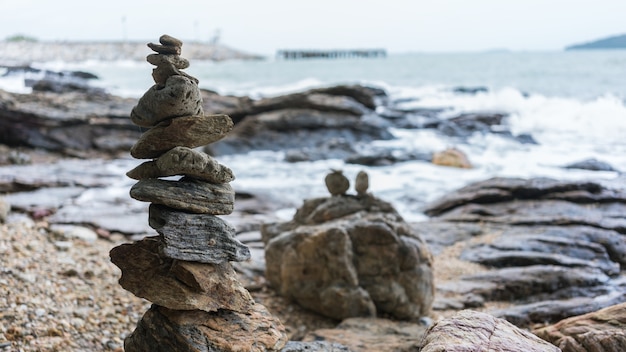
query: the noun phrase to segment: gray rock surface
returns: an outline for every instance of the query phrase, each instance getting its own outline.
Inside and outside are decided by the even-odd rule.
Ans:
[[[426,211],[434,216],[431,227],[424,223],[423,232],[431,228],[433,233],[424,237],[444,246],[454,243],[459,250],[457,260],[476,263],[487,266],[481,273],[459,276],[452,280],[439,282],[437,288],[440,299],[436,308],[468,307],[474,304],[482,305],[494,301],[508,301],[512,306],[489,311],[495,316],[504,318],[515,325],[527,327],[535,323],[555,322],[571,316],[587,313],[623,301],[626,297],[624,269],[626,256],[624,202],[624,186],[588,181],[560,181],[548,179],[515,179],[496,178],[468,185],[433,202]],[[458,232],[468,226],[476,227],[474,234]],[[440,239],[441,230],[450,233]]]
[[[216,216],[207,214],[192,214],[157,205],[151,203],[149,213],[149,223],[161,236],[162,242],[160,248],[161,253],[169,258],[181,260],[215,264],[219,264],[230,261],[242,262],[250,259],[250,252],[248,248],[235,238],[235,229],[225,221]]]
[[[177,181],[157,179],[145,179],[138,182],[131,188],[130,193],[131,197],[138,200],[167,206],[178,210],[205,214],[220,215],[224,215],[232,213],[234,205],[234,192],[232,188],[228,183],[220,184],[212,184],[200,181],[190,178],[184,178]]]

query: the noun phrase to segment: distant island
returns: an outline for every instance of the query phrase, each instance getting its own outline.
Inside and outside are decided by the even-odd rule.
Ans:
[[[618,35],[596,40],[589,42],[567,46],[564,50],[576,50],[599,49],[626,49],[626,34],[621,34],[623,35]]]

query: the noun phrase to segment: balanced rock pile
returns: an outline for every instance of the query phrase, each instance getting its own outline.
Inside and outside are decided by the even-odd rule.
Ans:
[[[131,113],[131,119],[136,125],[149,128],[131,149],[131,156],[140,159],[150,159],[127,173],[129,177],[139,180],[130,190],[131,197],[141,201],[151,202],[149,210],[149,224],[159,235],[113,248],[110,253],[111,261],[122,270],[120,283],[123,288],[154,303],[138,324],[136,330],[125,339],[124,351],[278,351],[285,345],[287,338],[282,324],[261,305],[256,304],[249,293],[238,280],[230,261],[244,261],[250,258],[249,249],[235,238],[235,229],[216,215],[231,214],[234,204],[234,192],[229,184],[234,178],[232,171],[209,156],[193,149],[222,139],[234,125],[228,115],[204,115],[197,79],[181,71],[189,66],[188,60],[180,57],[182,42],[165,34],[160,39],[160,44],[147,44],[156,53],[148,56],[147,61],[156,66],[152,75],[156,84],[145,93]],[[179,180],[161,178],[181,175]]]
[[[325,182],[331,196],[305,200],[291,221],[263,225],[261,232],[265,243],[266,277],[271,285],[282,295],[293,300],[306,308],[328,317],[340,320],[352,317],[370,317],[382,315],[404,320],[416,321],[430,313],[434,297],[433,260],[427,245],[409,224],[405,222],[392,205],[368,193],[369,177],[364,171],[357,175],[355,185],[356,195],[348,194],[350,183],[347,177],[338,169],[325,176]]]

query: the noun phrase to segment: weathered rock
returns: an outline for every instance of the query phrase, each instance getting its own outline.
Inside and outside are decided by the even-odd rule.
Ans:
[[[177,310],[200,310],[210,312],[226,309],[238,312],[247,313],[255,304],[249,293],[237,279],[237,275],[228,261],[221,264],[206,264],[173,260],[159,253],[162,242],[156,237],[149,237],[131,244],[123,244],[114,248],[110,252],[111,261],[121,269],[122,275],[119,282],[122,287],[139,297],[144,298],[158,305]]]
[[[164,86],[156,85],[152,86],[139,100],[136,107],[133,108],[130,115],[133,123],[142,127],[151,127],[156,125],[160,122],[170,118],[202,114],[202,105],[200,93],[197,84],[188,78],[180,75],[168,76]]]
[[[262,234],[266,243],[266,278],[280,294],[293,299],[304,307],[336,319],[359,316],[374,316],[377,312],[389,314],[400,319],[415,319],[428,314],[432,304],[434,291],[431,255],[423,242],[388,204],[369,196],[361,198],[343,196],[311,200],[299,209],[291,222],[262,227]]]
[[[349,318],[342,321],[339,325],[332,329],[319,329],[306,335],[302,341],[324,341],[343,344],[352,352],[379,351],[388,351],[405,352],[418,351],[420,347],[420,342],[427,328],[425,324],[394,321],[388,319],[378,318]]]
[[[316,148],[334,139],[344,141],[349,144],[366,143],[375,140],[385,140],[392,139],[393,135],[388,131],[385,121],[371,114],[367,115],[356,115],[344,111],[326,110],[321,107],[319,109],[296,107],[290,109],[272,110],[254,115],[249,115],[242,121],[237,124],[232,133],[225,138],[207,147],[207,153],[214,155],[220,155],[242,153],[254,150],[286,150],[308,148]]]
[[[591,158],[565,165],[564,168],[569,169],[581,169],[595,171],[618,171],[613,166],[606,162],[601,161],[594,158]]]
[[[566,299],[545,300],[533,303],[523,304],[517,304],[509,307],[491,311],[490,313],[504,319],[520,327],[527,327],[534,323],[556,322],[563,319],[574,316],[589,313],[603,308],[622,303],[626,301],[626,281],[623,277],[613,284],[610,291],[596,294],[591,297],[578,297]],[[593,294],[593,290],[589,293]]]
[[[325,183],[327,188],[331,195],[342,195],[346,193],[349,188],[350,183],[346,176],[342,172],[341,170],[334,170],[325,177]]]
[[[553,325],[532,331],[539,337],[557,346],[564,352],[583,352],[587,351],[608,352],[613,352],[626,351],[626,303],[622,303],[598,311],[579,316],[572,317],[561,321]]]
[[[611,276],[618,275],[620,271],[620,265],[610,259],[604,246],[590,241],[568,239],[551,236],[533,235],[519,235],[512,237],[505,237],[501,236],[488,244],[481,243],[465,249],[461,255],[461,259],[495,267],[525,266],[545,264],[566,267],[587,267],[600,269],[606,274]]]
[[[462,168],[472,168],[470,161],[464,153],[458,149],[454,148],[449,148],[443,151],[434,153],[432,156],[432,163],[436,165],[453,167]]]
[[[518,328],[504,320],[492,316],[488,314],[467,310],[463,310],[451,317],[438,322],[428,330],[422,342],[422,352],[465,351],[517,351],[534,352],[561,351],[557,347],[524,330]]]
[[[226,115],[197,115],[179,117],[162,122],[145,132],[131,149],[131,155],[138,159],[156,158],[174,147],[181,146],[192,148],[203,146],[212,143],[221,139],[233,128],[233,124],[230,118]]]
[[[486,271],[482,273],[464,276],[455,281],[439,282],[437,286],[439,291],[455,291],[461,295],[471,294],[480,296],[489,301],[514,301],[520,304],[526,302],[587,296],[591,297],[607,292],[613,288],[604,286],[609,281],[609,277],[600,270],[593,268],[570,268],[554,265],[534,265],[529,266],[506,268]],[[598,290],[593,289],[598,286]]]
[[[519,178],[501,178],[497,177],[482,181],[473,183],[430,203],[425,209],[425,213],[430,216],[436,216],[462,205],[471,203],[480,204],[498,203],[512,200],[531,199],[542,199],[565,200],[572,202],[586,204],[591,203],[626,202],[626,192],[622,190],[611,189],[596,182],[586,181],[562,181],[546,178],[523,179]]]
[[[128,172],[127,176],[138,180],[150,178],[155,178],[179,175],[183,175],[207,181],[215,184],[232,182],[235,178],[231,169],[217,162],[218,161],[206,154],[186,147],[175,147],[162,155],[156,160],[145,162]]]
[[[359,172],[356,177],[355,182],[355,190],[357,193],[357,195],[363,195],[367,194],[367,191],[369,187],[369,177],[367,173],[363,171],[359,171]]]
[[[442,120],[437,127],[438,130],[445,135],[456,137],[468,137],[474,133],[485,133],[498,132],[494,129],[501,127],[503,120],[507,115],[506,113],[490,112],[481,112],[477,113],[465,113],[449,119]]]
[[[154,305],[145,313],[134,332],[124,340],[124,350],[128,352],[142,352],[149,351],[160,352],[183,351],[203,351],[228,352],[257,351],[261,352],[279,351],[285,346],[287,339],[283,325],[275,318],[261,305],[255,304],[251,311],[247,314],[224,310],[209,313],[201,311],[182,312],[168,309]]]
[[[160,248],[162,255],[174,259],[205,263],[218,264],[228,261],[244,261],[250,259],[250,253],[249,248],[235,238],[235,229],[222,219],[213,215],[203,214],[192,214],[178,211],[162,206],[151,204],[149,212],[149,224],[161,235],[162,241]]]
[[[106,95],[91,95],[87,93],[77,92],[62,94],[55,94],[36,92],[29,94],[19,94],[0,91],[0,142],[10,146],[23,146],[61,152],[70,155],[79,155],[95,149],[111,152],[127,151],[140,134],[136,127],[128,119],[128,112],[136,102],[136,99],[122,98]],[[95,143],[104,137],[117,140],[115,144]]]
[[[234,205],[234,192],[231,186],[227,183],[221,184],[212,184],[189,178],[184,178],[177,181],[154,179],[147,179],[141,180],[131,187],[130,194],[132,198],[142,201],[164,205],[172,208],[195,213],[218,215],[226,215],[232,213]]]

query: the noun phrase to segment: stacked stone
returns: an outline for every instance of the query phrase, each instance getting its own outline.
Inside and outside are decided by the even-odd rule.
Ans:
[[[234,192],[229,183],[235,179],[232,171],[208,155],[193,149],[220,140],[232,129],[233,123],[227,115],[208,115],[203,112],[198,80],[181,71],[189,66],[188,60],[180,57],[182,41],[163,34],[159,44],[147,44],[156,53],[148,56],[147,61],[156,66],[152,73],[155,83],[140,99],[131,113],[131,119],[136,125],[149,128],[131,149],[131,156],[140,159],[150,159],[128,172],[128,176],[139,181],[130,190],[131,197],[141,201],[151,202],[149,209],[149,224],[159,235],[113,248],[110,253],[111,261],[121,269],[122,275],[119,281],[123,288],[154,303],[138,324],[136,330],[125,339],[125,351],[278,351],[285,345],[287,339],[283,325],[261,305],[256,304],[249,293],[238,280],[230,262],[250,259],[249,249],[235,238],[235,229],[217,215],[231,214],[234,204]],[[182,176],[176,181],[169,176]]]

